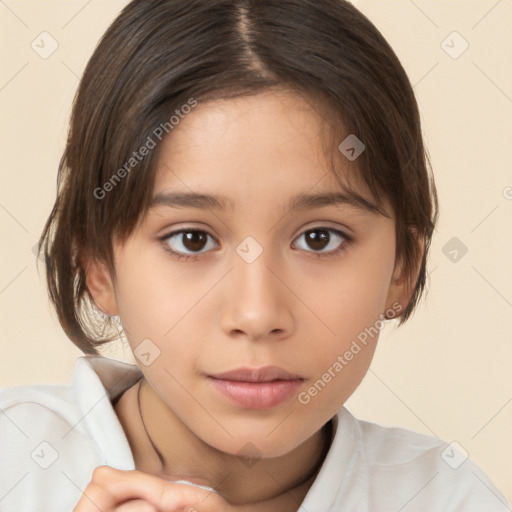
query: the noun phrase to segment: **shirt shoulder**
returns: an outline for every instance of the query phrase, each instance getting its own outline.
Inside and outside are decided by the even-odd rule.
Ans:
[[[22,385],[0,389],[0,491],[2,511],[28,512],[38,510],[68,511],[73,509],[90,480],[93,469],[105,463],[122,469],[133,469],[133,461],[128,443],[111,403],[138,375],[137,370],[117,361],[82,357],[76,361],[72,382],[66,385]],[[119,375],[120,368],[128,378],[123,381]]]
[[[27,512],[38,510],[38,505],[44,505],[44,510],[71,510],[80,498],[79,486],[83,486],[89,476],[89,469],[101,464],[101,457],[94,446],[94,442],[81,428],[77,428],[80,422],[79,408],[72,397],[72,391],[69,386],[25,385],[0,389],[0,491],[2,510]]]
[[[361,441],[365,447],[365,452],[369,462],[373,465],[396,465],[403,464],[415,459],[423,454],[427,451],[438,448],[446,444],[444,441],[435,437],[419,433],[402,427],[390,426],[386,426],[376,423],[364,420],[356,419],[361,435]]]
[[[467,451],[457,442],[452,442],[399,427],[391,427],[357,419],[361,438],[361,446],[368,469],[369,493],[372,498],[370,509],[382,511],[399,509],[404,512],[411,511],[475,512],[483,510],[490,512],[509,512],[510,509],[503,495],[484,472],[471,460]]]

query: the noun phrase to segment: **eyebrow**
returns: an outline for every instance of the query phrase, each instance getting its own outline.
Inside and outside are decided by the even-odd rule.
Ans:
[[[346,205],[362,212],[378,214],[382,214],[381,208],[356,193],[346,194],[342,192],[323,192],[321,193],[307,193],[299,194],[291,198],[288,207],[289,212],[294,212],[313,209],[331,205]],[[152,199],[150,205],[150,209],[160,206],[164,206],[172,208],[187,208],[210,209],[224,211],[228,208],[232,210],[234,207],[234,202],[226,197],[213,194],[206,194],[190,192],[174,192],[172,193],[158,193]]]

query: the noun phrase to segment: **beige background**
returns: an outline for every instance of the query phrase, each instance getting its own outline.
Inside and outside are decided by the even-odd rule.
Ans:
[[[512,502],[512,110],[512,0],[359,0],[358,7],[374,22],[396,51],[414,85],[422,115],[425,137],[432,160],[441,203],[440,222],[432,244],[429,293],[413,320],[399,329],[386,326],[368,376],[347,404],[356,416],[387,425],[398,425],[461,444]],[[65,140],[68,115],[79,77],[99,38],[126,1],[72,0],[48,1],[5,0],[0,2],[1,44],[4,49],[0,73],[1,153],[0,222],[2,241],[0,276],[0,387],[33,383],[68,383],[80,351],[64,336],[47,301],[42,269],[38,275],[32,250],[54,200],[56,171]],[[48,31],[60,46],[48,59],[42,59],[30,46],[42,31]],[[442,249],[454,236],[469,249],[457,262],[451,262]],[[121,345],[105,348],[105,355],[134,362],[128,348]],[[459,58],[451,58],[464,42],[451,32],[457,31],[470,46]]]

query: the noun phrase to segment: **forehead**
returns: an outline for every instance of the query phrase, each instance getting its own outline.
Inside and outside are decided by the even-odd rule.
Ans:
[[[317,103],[287,91],[268,91],[257,95],[199,103],[163,140],[159,155],[153,202],[153,206],[175,203],[184,206],[215,208],[221,210],[234,209],[237,201],[250,200],[249,190],[253,197],[264,197],[269,201],[278,196],[287,200],[289,209],[305,209],[328,204],[341,204],[352,209],[369,212],[373,210],[371,196],[359,176],[356,165],[348,160],[338,151],[333,127],[323,119]],[[350,195],[344,194],[339,179],[358,193]],[[332,172],[332,164],[336,165],[338,178]]]
[[[181,152],[187,152],[199,157],[206,153],[224,152],[228,144],[235,149],[244,149],[246,153],[245,159],[263,157],[262,150],[265,149],[274,154],[282,147],[283,153],[292,150],[298,153],[306,145],[309,154],[317,146],[325,127],[325,123],[317,112],[320,107],[307,98],[287,91],[269,90],[258,94],[228,99],[213,100],[200,102],[190,113],[184,116],[163,141],[162,152],[177,155]]]

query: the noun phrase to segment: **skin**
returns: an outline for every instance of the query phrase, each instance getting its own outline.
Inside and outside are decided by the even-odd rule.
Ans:
[[[286,91],[269,91],[250,97],[200,104],[178,124],[161,144],[154,192],[197,192],[223,195],[233,202],[233,209],[220,210],[162,206],[152,209],[124,244],[114,243],[115,281],[100,262],[89,263],[86,283],[98,306],[109,314],[119,315],[133,351],[145,339],[150,339],[161,353],[149,366],[139,364],[144,376],[141,386],[141,407],[148,434],[165,458],[162,466],[143,428],[137,404],[137,383],[123,394],[115,408],[133,452],[137,470],[152,476],[159,482],[182,478],[216,488],[228,510],[297,510],[315,478],[300,482],[317,467],[324,440],[322,429],[359,385],[372,360],[378,337],[369,338],[367,345],[307,404],[299,402],[297,395],[308,390],[348,348],[360,332],[376,323],[395,303],[405,308],[412,294],[409,280],[395,260],[395,220],[386,203],[390,218],[346,205],[328,205],[289,214],[287,204],[295,194],[340,190],[325,158],[325,123],[309,101]],[[211,386],[205,375],[247,366],[257,367],[275,365],[305,378],[295,397],[268,410],[248,410],[231,404]],[[331,228],[346,233],[352,241],[332,233],[322,247],[307,243],[306,230]],[[251,264],[241,258],[235,249],[250,235],[264,250]],[[204,229],[205,238],[194,246],[179,234],[162,242],[160,237],[182,228]],[[250,466],[239,455],[249,441],[261,454]],[[333,146],[341,170],[348,174],[354,166]],[[166,251],[166,247],[195,257],[189,260],[178,259]],[[365,197],[370,198],[361,182],[351,181]],[[345,250],[332,254],[335,249],[344,245]]]

